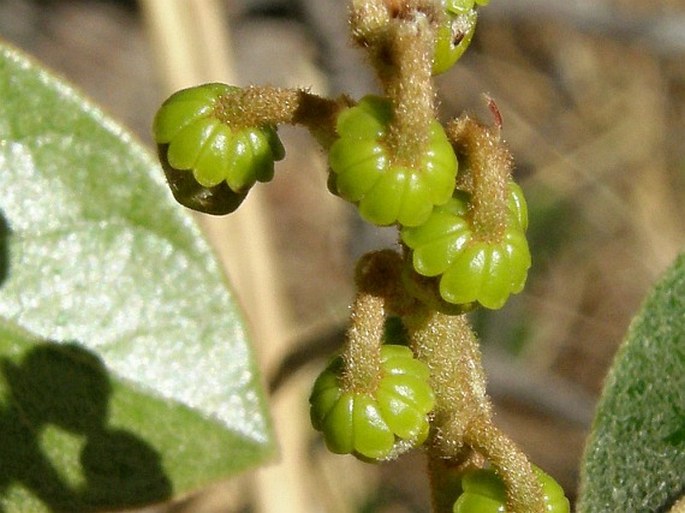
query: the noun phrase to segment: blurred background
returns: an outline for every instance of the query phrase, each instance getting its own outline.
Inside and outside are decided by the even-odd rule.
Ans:
[[[516,159],[516,176],[528,196],[533,267],[526,290],[500,311],[479,313],[472,318],[482,341],[497,422],[543,468],[556,477],[572,499],[576,492],[579,462],[603,378],[630,321],[650,287],[683,246],[685,234],[685,0],[493,0],[481,13],[473,45],[455,68],[437,79],[441,118],[446,120],[466,111],[490,122],[483,92],[495,99],[503,118],[503,133]],[[326,159],[305,131],[284,126],[280,132],[288,153],[272,183],[249,195],[243,218],[213,220],[198,216],[224,263],[252,326],[282,450],[281,462],[232,482],[145,511],[200,512],[425,512],[429,510],[424,464],[419,453],[385,465],[366,465],[349,457],[329,456],[308,423],[307,395],[313,379],[329,355],[342,343],[348,305],[354,293],[351,283],[354,260],[368,250],[395,245],[394,230],[371,228],[360,222],[354,210],[325,191]],[[378,89],[362,54],[348,42],[344,0],[0,0],[0,38],[22,49],[66,77],[152,148],[150,124],[158,105],[176,88],[211,80],[308,88],[323,95],[349,94],[356,98]]]

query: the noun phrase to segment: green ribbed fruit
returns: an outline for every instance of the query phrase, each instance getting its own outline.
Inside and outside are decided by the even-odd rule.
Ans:
[[[443,23],[439,27],[437,31],[432,70],[433,75],[437,75],[446,71],[452,67],[464,53],[470,44],[475,32],[477,17],[477,11],[472,9],[461,12],[448,9]]]
[[[507,224],[501,241],[481,240],[474,236],[468,217],[468,194],[457,191],[446,205],[435,208],[428,220],[422,226],[402,228],[401,239],[412,251],[412,263],[415,271],[422,276],[439,278],[439,289],[441,297],[450,304],[465,305],[476,302],[487,308],[496,309],[503,307],[510,294],[519,293],[524,287],[531,261],[530,253],[525,235],[527,224],[527,206],[521,190],[513,181],[508,184],[508,209]]]
[[[452,195],[457,169],[457,159],[444,131],[436,120],[431,124],[429,146],[421,160],[421,165],[417,169],[394,164],[384,140],[392,114],[389,100],[375,96],[366,96],[357,105],[342,112],[337,119],[338,138],[330,149],[329,164],[332,172],[329,182],[330,189],[344,199],[357,205],[361,216],[369,222],[378,225],[390,225],[396,223],[406,226],[416,226],[422,224],[429,216],[434,206],[446,203]]]
[[[472,10],[477,6],[475,5],[482,6],[487,5],[490,0],[445,0],[445,8],[450,12],[457,14],[462,14],[467,13]]]
[[[478,469],[467,472],[462,478],[462,486],[463,492],[457,500],[453,508],[453,513],[507,513],[505,489],[503,482],[492,469]],[[537,467],[532,467],[542,487],[546,513],[570,513],[570,505],[561,487],[553,478]]]
[[[153,123],[153,134],[159,149],[160,158],[175,196],[179,202],[194,209],[212,213],[216,210],[235,210],[254,183],[272,180],[274,173],[274,161],[282,159],[285,153],[274,126],[246,127],[232,127],[221,118],[221,99],[241,91],[237,87],[216,83],[210,83],[179,91],[168,98],[158,110]],[[202,197],[209,206],[205,208],[198,197]],[[211,205],[212,201],[220,203],[214,209]],[[176,182],[182,183],[175,187]]]
[[[397,345],[384,345],[381,349],[381,378],[374,393],[359,393],[342,389],[340,378],[343,368],[342,357],[336,357],[316,380],[310,398],[310,416],[314,428],[322,432],[328,449],[337,454],[353,454],[363,459],[376,460],[388,459],[401,444],[403,450],[420,445],[425,441],[429,430],[428,413],[432,410],[435,399],[429,384],[429,372],[426,365],[415,358],[409,347]]]

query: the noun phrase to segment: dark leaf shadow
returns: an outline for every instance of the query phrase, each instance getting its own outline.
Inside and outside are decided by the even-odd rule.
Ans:
[[[0,209],[0,288],[9,275],[9,244],[10,232],[9,225]]]
[[[105,366],[97,356],[78,344],[40,343],[25,353],[20,361],[0,360],[0,378],[6,382],[8,392],[4,404],[0,401],[0,499],[12,483],[19,483],[29,490],[54,512],[90,512],[136,506],[169,499],[172,492],[171,482],[163,471],[159,455],[154,448],[133,433],[108,427],[108,404],[111,391],[111,383]],[[77,489],[71,488],[40,447],[39,435],[49,425],[85,439],[79,460],[84,481]]]

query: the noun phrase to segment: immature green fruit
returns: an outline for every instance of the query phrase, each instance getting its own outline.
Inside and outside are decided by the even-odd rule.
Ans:
[[[490,469],[478,469],[467,472],[462,479],[462,485],[463,493],[456,501],[453,508],[453,513],[507,513],[505,488],[501,479]],[[553,478],[537,467],[532,466],[536,476],[542,487],[546,513],[570,513],[570,505],[561,487]]]
[[[527,207],[521,190],[513,181],[508,184],[508,209],[507,224],[500,241],[483,240],[474,235],[469,219],[468,194],[457,190],[449,203],[435,209],[427,221],[419,227],[401,229],[401,239],[412,251],[412,264],[418,274],[429,277],[439,276],[439,288],[441,297],[449,303],[461,305],[477,302],[486,308],[497,309],[503,306],[510,294],[518,293],[523,289],[531,262],[531,258],[525,234],[527,226]]]
[[[226,202],[226,211],[234,210],[256,181],[265,182],[272,179],[274,172],[274,161],[284,158],[284,150],[273,126],[246,127],[232,127],[222,115],[222,100],[238,92],[240,88],[218,83],[210,83],[178,91],[165,101],[156,114],[153,125],[153,134],[159,149],[160,158],[173,191],[179,202],[194,209],[198,206],[197,195],[203,193],[216,201],[219,197]],[[183,191],[189,196],[180,197]],[[179,180],[182,185],[174,186]]]
[[[366,96],[357,105],[342,112],[337,119],[337,132],[339,137],[330,149],[329,162],[332,173],[329,185],[332,191],[348,201],[358,205],[360,215],[366,220],[377,225],[388,225],[396,223],[407,226],[421,225],[429,216],[434,206],[446,203],[452,195],[457,169],[457,159],[441,125],[435,120],[431,125],[428,147],[417,169],[395,164],[384,140],[392,114],[389,101],[376,96]]]
[[[474,9],[463,11],[448,9],[446,13],[445,20],[437,30],[436,39],[432,70],[433,75],[441,74],[451,68],[463,54],[470,44],[476,27],[477,17],[477,13]]]
[[[193,210],[213,215],[225,215],[234,211],[239,207],[246,197],[248,193],[235,193],[225,182],[213,187],[205,187],[199,184],[192,174],[185,170],[179,170],[171,167],[166,158],[166,150],[168,145],[159,145],[158,150],[159,159],[165,173],[168,184],[175,199],[184,206]]]
[[[381,349],[381,376],[374,392],[361,392],[342,390],[341,375],[343,371],[343,361],[341,357],[335,358],[317,379],[310,397],[310,416],[314,428],[323,432],[327,447],[334,453],[343,454],[351,453],[364,459],[381,460],[391,457],[400,445],[404,449],[417,446],[425,441],[429,430],[428,413],[432,410],[435,398],[429,384],[429,370],[424,363],[415,359],[409,347],[397,345],[384,345]]]
[[[482,6],[488,4],[490,0],[445,0],[445,8],[450,12],[457,14],[463,14],[468,12],[474,9],[476,5]]]

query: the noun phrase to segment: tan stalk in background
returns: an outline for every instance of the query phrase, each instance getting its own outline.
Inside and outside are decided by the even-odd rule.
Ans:
[[[256,187],[238,212],[219,218],[197,214],[197,220],[213,244],[229,278],[231,284],[245,311],[259,355],[260,365],[267,372],[276,365],[286,351],[286,336],[289,331],[289,319],[278,271],[275,267],[277,260],[271,242],[269,221],[263,191]],[[141,4],[157,59],[160,75],[166,88],[165,95],[182,88],[212,81],[235,83],[230,43],[225,14],[220,2],[212,0],[141,0]],[[273,416],[281,451],[279,464],[255,472],[255,501],[259,512],[301,513],[311,510],[312,503],[304,487],[301,477],[308,471],[302,467],[303,437],[302,419],[292,413],[292,407],[274,405]],[[282,403],[288,400],[284,394],[279,399]],[[241,500],[246,496],[241,489]]]

